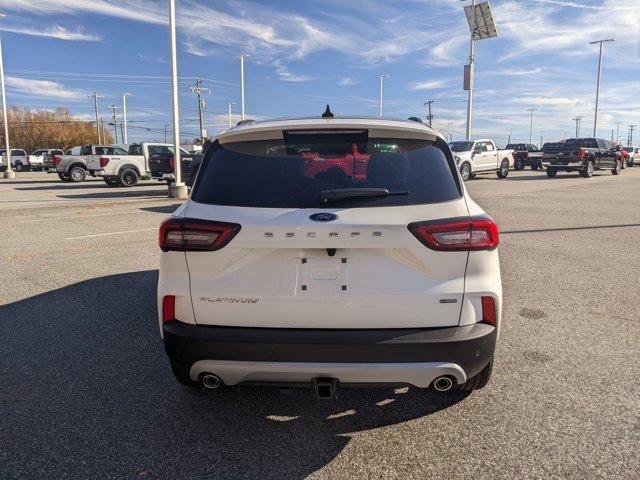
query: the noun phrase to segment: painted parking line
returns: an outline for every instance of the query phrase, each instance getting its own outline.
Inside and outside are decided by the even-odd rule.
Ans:
[[[153,230],[157,230],[159,227],[151,227],[149,228],[141,229],[124,231],[112,232],[97,234],[87,235],[83,236],[69,237],[65,240],[73,240],[89,238],[105,236],[111,235],[115,235],[141,232]]]

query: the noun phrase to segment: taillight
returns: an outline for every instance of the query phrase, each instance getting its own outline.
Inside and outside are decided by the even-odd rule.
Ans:
[[[578,157],[581,161],[583,159],[586,154],[587,153],[585,149],[581,148],[579,148],[578,153]]]
[[[495,301],[493,297],[489,296],[481,296],[482,310],[482,322],[495,326],[496,324],[496,310]]]
[[[55,167],[56,166],[60,163],[61,159],[60,157],[54,155],[52,158],[52,163]]]
[[[175,157],[170,157],[169,161],[171,169],[175,171]]]
[[[100,157],[99,160],[100,167],[102,168],[106,167],[110,160],[109,158],[105,157]]]
[[[28,155],[27,154],[26,159],[27,164],[28,164],[32,163],[30,161],[30,156]]]
[[[162,311],[162,315],[163,323],[171,322],[171,321],[175,320],[175,295],[168,295],[163,297]]]
[[[161,224],[159,232],[159,246],[164,251],[215,251],[221,249],[231,241],[240,230],[241,226],[237,224],[222,222],[206,221],[194,219],[173,219],[171,218],[166,220]]]
[[[436,221],[417,222],[409,224],[408,228],[415,237],[424,245],[431,249],[441,251],[493,250],[499,245],[499,230],[494,220],[489,215],[479,215],[464,219],[452,219]]]
[[[515,161],[517,156],[515,151],[512,151],[511,154],[514,161]]]

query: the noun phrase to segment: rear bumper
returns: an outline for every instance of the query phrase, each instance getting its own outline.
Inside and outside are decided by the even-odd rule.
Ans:
[[[452,375],[460,384],[480,372],[494,355],[497,332],[495,327],[484,324],[457,327],[418,329],[347,329],[343,330],[247,328],[192,325],[174,321],[163,326],[165,350],[172,361],[181,365],[195,381],[201,373],[209,372],[217,374],[228,385],[250,382],[308,383],[315,377],[337,377],[341,383],[411,384],[420,387],[427,387],[438,375]]]

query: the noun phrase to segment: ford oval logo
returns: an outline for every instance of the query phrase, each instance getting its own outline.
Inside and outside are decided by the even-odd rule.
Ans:
[[[335,220],[339,217],[338,216],[332,213],[322,212],[320,213],[316,213],[309,216],[309,219],[313,221],[320,222],[327,222]]]

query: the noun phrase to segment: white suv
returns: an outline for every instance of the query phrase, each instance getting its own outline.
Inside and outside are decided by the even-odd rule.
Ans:
[[[438,390],[482,388],[489,380],[500,322],[502,295],[496,223],[468,196],[443,135],[416,121],[363,118],[335,118],[327,111],[323,117],[246,123],[219,134],[205,155],[189,199],[159,227],[160,269],[157,295],[160,329],[173,372],[180,383],[214,389],[237,384],[313,385],[319,398],[334,398],[339,385],[357,384],[431,386]]]

